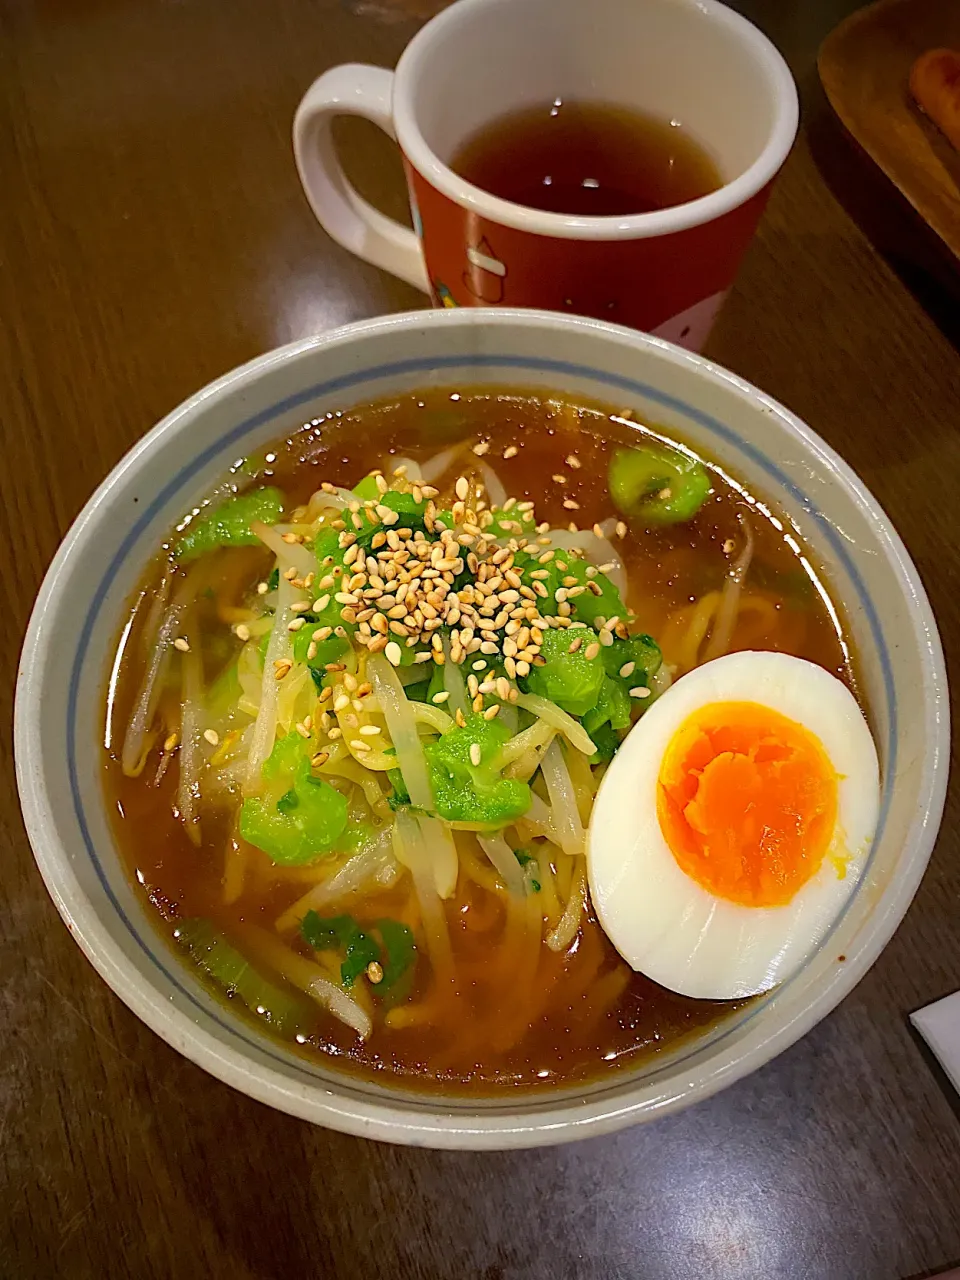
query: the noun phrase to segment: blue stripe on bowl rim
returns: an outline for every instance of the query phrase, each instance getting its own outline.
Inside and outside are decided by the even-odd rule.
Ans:
[[[643,398],[693,421],[741,452],[795,500],[815,522],[853,584],[877,650],[887,702],[888,720],[884,781],[877,830],[859,883],[813,954],[820,954],[846,915],[864,883],[887,820],[896,768],[898,713],[891,658],[878,613],[844,539],[802,488],[762,451],[713,416],[649,384],[568,361],[520,356],[477,353],[452,356],[418,357],[372,366],[310,386],[241,421],[178,471],[140,513],[101,577],[82,624],[71,670],[66,709],[67,764],[74,809],[86,849],[105,894],[134,941],[160,973],[185,1000],[230,1037],[289,1071],[291,1065],[312,1082],[329,1078],[331,1069],[276,1052],[268,1035],[248,1034],[243,1022],[223,1019],[214,1005],[202,1002],[155,952],[134,925],[115,896],[91,836],[78,777],[76,727],[80,678],[96,620],[116,573],[153,519],[205,466],[259,428],[304,404],[387,378],[421,373],[428,375],[443,369],[499,369],[586,379],[609,389]],[[737,1019],[710,1036],[692,1039],[687,1053],[668,1062],[675,1070],[685,1059],[706,1048],[713,1048],[760,1016],[770,1000],[799,977],[805,965]],[[529,1096],[514,1103],[496,1103],[491,1112],[555,1106],[555,1091],[541,1097]],[[591,1097],[627,1086],[632,1072],[591,1091]],[[392,1101],[415,1107],[421,1100],[391,1090]],[[445,1105],[476,1107],[476,1103],[449,1097]]]

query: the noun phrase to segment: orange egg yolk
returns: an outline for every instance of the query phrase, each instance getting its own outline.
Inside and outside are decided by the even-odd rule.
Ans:
[[[717,702],[700,707],[677,729],[663,757],[658,782],[658,816],[663,835],[680,868],[712,895],[751,907],[779,906],[789,902],[801,887],[816,874],[830,846],[837,821],[838,778],[819,739],[800,724],[767,707],[751,702]]]

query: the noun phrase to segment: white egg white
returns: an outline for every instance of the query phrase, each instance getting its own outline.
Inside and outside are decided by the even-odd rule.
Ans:
[[[625,739],[603,779],[592,813],[586,846],[592,900],[604,932],[631,967],[672,991],[703,999],[738,999],[770,989],[801,967],[841,911],[860,878],[877,825],[880,795],[878,758],[872,736],[855,698],[841,681],[815,664],[776,652],[740,652],[710,662],[682,677],[649,708]],[[719,701],[745,701],[764,705],[799,723],[818,738],[838,776],[838,820],[830,850],[818,871],[786,905],[764,908],[744,906],[711,894],[681,869],[661,831],[657,810],[657,784],[663,756],[679,727],[698,709]]]

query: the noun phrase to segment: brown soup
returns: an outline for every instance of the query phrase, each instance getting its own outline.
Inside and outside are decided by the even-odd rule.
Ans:
[[[384,918],[406,927],[418,950],[406,991],[393,1002],[365,997],[375,1028],[366,1041],[303,995],[294,996],[295,1017],[278,1029],[244,1007],[242,976],[218,973],[240,1014],[292,1042],[312,1059],[383,1081],[478,1095],[588,1081],[635,1066],[728,1015],[737,1005],[693,1000],[669,992],[629,969],[609,944],[587,903],[570,944],[554,951],[541,943],[573,892],[578,863],[539,846],[539,880],[519,911],[511,909],[503,884],[470,831],[455,832],[459,863],[455,891],[441,906],[451,952],[452,980],[437,981],[413,879],[402,867],[380,885],[327,904],[322,915],[347,914],[367,932]],[[152,567],[132,608],[113,705],[113,748],[104,752],[103,775],[122,855],[156,911],[157,925],[172,938],[185,922],[202,919],[274,987],[291,993],[280,949],[313,956],[297,933],[277,931],[276,922],[349,855],[283,866],[237,835],[238,796],[228,789],[202,795],[195,826],[188,831],[178,786],[182,737],[205,727],[181,722],[179,677],[169,676],[158,697],[139,777],[124,774],[119,752],[156,638],[165,590],[173,601],[186,576],[183,568],[172,573],[169,547]],[[617,413],[596,405],[578,406],[523,390],[434,389],[316,419],[249,463],[251,482],[281,489],[287,512],[307,503],[322,481],[351,487],[376,466],[388,472],[400,456],[422,462],[461,442],[465,447],[436,481],[438,505],[452,502],[455,477],[482,478],[481,467],[492,467],[512,499],[535,502],[537,520],[587,529],[616,515],[606,486],[611,450],[637,436]],[[693,520],[646,529],[635,520],[611,538],[627,570],[631,632],[647,632],[661,643],[664,661],[680,673],[697,664],[709,626],[710,602],[721,589],[742,531],[738,516],[747,512],[755,540],[754,557],[729,648],[777,649],[810,659],[852,684],[846,651],[817,586],[766,511],[712,470],[712,493]],[[193,562],[189,657],[208,708],[256,618],[275,559],[265,546],[215,551]],[[332,780],[352,797],[351,822],[364,798],[342,776]],[[227,743],[196,743],[206,762]],[[338,971],[327,956],[326,974],[335,982]]]

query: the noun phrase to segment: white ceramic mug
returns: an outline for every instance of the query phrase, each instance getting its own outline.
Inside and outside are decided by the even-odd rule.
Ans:
[[[294,151],[305,192],[318,219],[333,239],[363,258],[431,294],[436,306],[504,304],[575,311],[649,330],[699,350],[756,227],[771,185],[793,142],[799,117],[795,85],[779,53],[753,25],[715,0],[476,0],[459,0],[424,26],[406,49],[395,72],[359,64],[335,67],[316,80],[301,102],[294,123]],[[684,205],[626,217],[569,216],[527,208],[493,196],[462,179],[448,167],[466,140],[498,117],[556,100],[604,101],[680,122],[714,159],[725,185]],[[371,119],[399,142],[407,173],[415,232],[384,216],[360,197],[344,176],[332,141],[332,119],[346,113]]]

